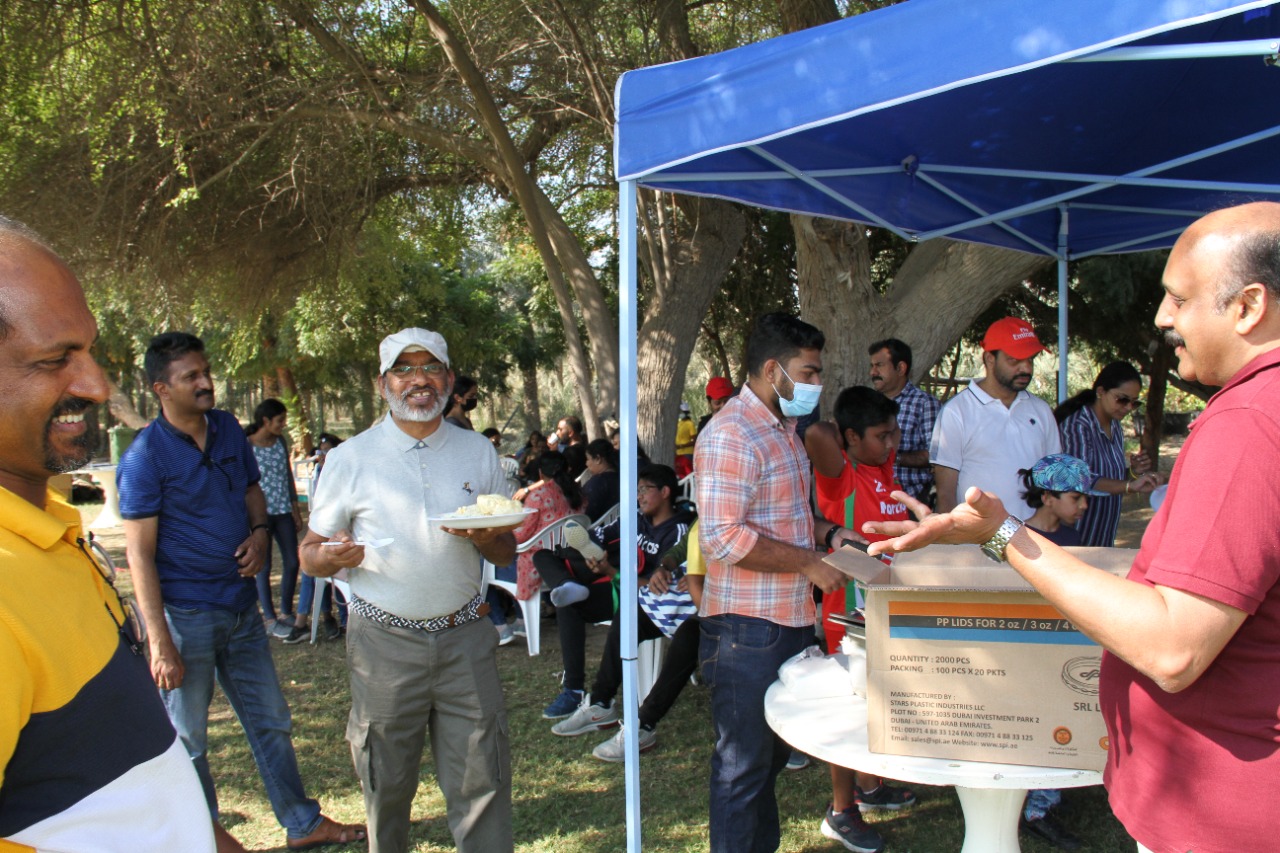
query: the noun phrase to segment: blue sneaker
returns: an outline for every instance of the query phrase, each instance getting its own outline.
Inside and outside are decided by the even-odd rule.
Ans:
[[[557,720],[568,717],[578,709],[582,702],[584,691],[564,689],[554,701],[544,709],[543,714],[544,719]]]
[[[821,826],[821,832],[825,837],[838,841],[848,850],[854,853],[881,853],[884,849],[884,841],[878,833],[865,823],[858,808],[854,806],[836,813],[830,804]]]

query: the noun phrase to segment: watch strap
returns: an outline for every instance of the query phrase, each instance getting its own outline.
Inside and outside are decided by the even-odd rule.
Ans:
[[[1006,550],[1009,543],[1018,530],[1024,526],[1023,521],[1014,515],[1008,515],[994,535],[980,546],[983,553],[996,562],[1007,562]]]

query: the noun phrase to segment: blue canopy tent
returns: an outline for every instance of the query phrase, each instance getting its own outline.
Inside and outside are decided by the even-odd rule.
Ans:
[[[1275,2],[1207,0],[912,0],[902,4],[707,57],[628,72],[618,81],[615,168],[620,185],[623,506],[634,503],[636,297],[636,186],[721,198],[767,208],[867,223],[915,240],[947,237],[1048,255],[1059,260],[1061,395],[1065,395],[1066,261],[1094,255],[1168,247],[1186,226],[1205,211],[1250,199],[1280,197],[1280,39],[1280,10]],[[640,850],[636,740],[627,732],[628,849]],[[624,704],[629,720],[635,717],[633,610],[623,607]],[[623,567],[623,602],[635,596],[634,564]]]

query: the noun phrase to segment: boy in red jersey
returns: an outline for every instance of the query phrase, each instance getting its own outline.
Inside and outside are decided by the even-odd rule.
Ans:
[[[845,532],[860,531],[867,521],[908,521],[908,509],[890,495],[902,487],[894,480],[894,461],[901,434],[897,422],[898,404],[874,389],[857,385],[841,391],[835,406],[835,423],[825,421],[813,425],[806,431],[805,446],[814,467],[818,509],[822,516],[838,525],[827,538],[828,548],[838,547],[842,538],[861,539]],[[865,843],[851,842],[861,822],[861,812],[879,808],[895,810],[912,804],[916,799],[911,791],[886,785],[877,777],[832,765],[833,800],[822,825],[822,833],[853,850],[867,850]],[[843,614],[855,604],[847,601],[844,589],[822,596],[822,623],[829,653],[837,652],[845,627],[830,620],[831,614]],[[883,537],[866,537],[873,541]]]

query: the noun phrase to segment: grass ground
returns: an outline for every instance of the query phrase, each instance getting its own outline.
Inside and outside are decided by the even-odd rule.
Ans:
[[[558,693],[559,648],[553,621],[543,624],[541,656],[530,657],[521,639],[499,650],[499,666],[505,687],[512,745],[516,849],[522,853],[611,853],[625,849],[625,795],[622,766],[600,763],[589,754],[601,737],[561,738],[553,735],[540,710]],[[303,778],[328,815],[345,822],[361,822],[364,807],[344,736],[349,699],[343,643],[321,641],[317,646],[272,644],[277,670],[293,712],[294,742]],[[641,784],[643,849],[668,853],[707,849],[708,769],[713,738],[708,691],[691,685],[659,728],[659,746],[641,759]],[[283,835],[271,812],[241,729],[221,693],[216,694],[210,722],[210,761],[218,787],[224,825],[251,850],[284,850]],[[895,853],[932,853],[959,849],[963,838],[963,819],[956,795],[950,788],[914,786],[920,802],[904,812],[870,817]],[[805,770],[784,773],[776,786],[783,831],[781,850],[796,853],[840,850],[839,845],[822,837],[817,828],[831,791],[826,766],[816,762]],[[1087,843],[1083,850],[1101,853],[1133,849],[1132,842],[1110,812],[1103,789],[1096,787],[1065,791],[1060,819]],[[413,809],[412,850],[422,853],[453,850],[443,800],[436,787],[428,748]],[[1151,512],[1141,497],[1128,498],[1117,545],[1136,548]],[[117,527],[97,534],[123,565],[123,534]],[[605,628],[589,631],[589,669],[598,658]],[[1023,850],[1036,853],[1054,849],[1035,838],[1023,837]],[[81,511],[87,522],[95,517],[100,507],[86,504]]]

